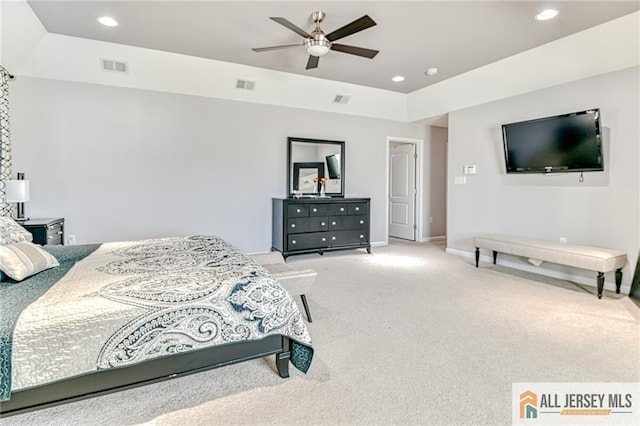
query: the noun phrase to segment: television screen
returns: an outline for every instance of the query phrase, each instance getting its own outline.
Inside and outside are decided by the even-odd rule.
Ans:
[[[538,173],[600,171],[604,170],[603,163],[599,108],[590,110],[502,125],[502,131],[507,173]]]
[[[340,154],[335,154],[326,156],[326,162],[328,170],[329,178],[332,179],[340,179],[340,172],[341,168],[340,163]]]

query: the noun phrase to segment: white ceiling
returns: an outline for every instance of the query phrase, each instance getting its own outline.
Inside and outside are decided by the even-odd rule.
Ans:
[[[29,4],[48,32],[111,42],[172,52],[407,93],[521,52],[639,10],[640,1],[562,1],[558,0],[526,1],[346,1],[339,2],[313,1],[278,2],[264,1],[87,1],[27,0]],[[305,70],[307,55],[303,47],[259,53],[252,52],[251,48],[301,43],[303,38],[268,17],[283,17],[305,30],[312,31],[311,13],[315,10],[323,10],[327,15],[321,27],[328,33],[366,14],[375,20],[378,25],[340,40],[340,43],[381,50],[373,60],[333,51],[321,59],[318,69]],[[536,21],[534,15],[546,7],[555,7],[560,13],[554,20]],[[96,23],[96,16],[110,15],[121,23],[113,29]],[[428,67],[437,67],[440,71],[436,77],[427,77],[424,73]],[[396,75],[406,76],[405,82],[393,83],[390,79]],[[541,64],[550,68],[554,64]]]

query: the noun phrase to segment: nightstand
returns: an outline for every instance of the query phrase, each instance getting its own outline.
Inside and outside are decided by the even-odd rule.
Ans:
[[[28,231],[33,234],[33,242],[42,245],[64,245],[64,218],[33,218],[19,223]]]

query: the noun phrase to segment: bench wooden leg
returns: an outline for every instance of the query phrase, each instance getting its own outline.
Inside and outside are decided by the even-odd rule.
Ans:
[[[604,273],[602,272],[598,272],[597,277],[597,296],[599,299],[602,298],[603,289],[604,287]]]
[[[498,252],[497,251],[493,251],[493,264],[496,265]]]
[[[479,247],[476,247],[475,252],[475,264],[476,268],[478,267],[479,263],[480,251]]]
[[[303,293],[301,296],[301,297],[305,311],[309,323],[313,322],[311,317],[309,308],[306,297]]]
[[[616,293],[619,294],[622,280],[622,268],[620,268],[616,270],[615,275],[616,289]]]

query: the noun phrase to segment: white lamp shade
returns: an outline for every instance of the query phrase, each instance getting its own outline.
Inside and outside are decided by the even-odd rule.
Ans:
[[[14,202],[18,203],[25,202],[29,201],[29,180],[7,180],[6,183],[6,195],[5,202]]]

